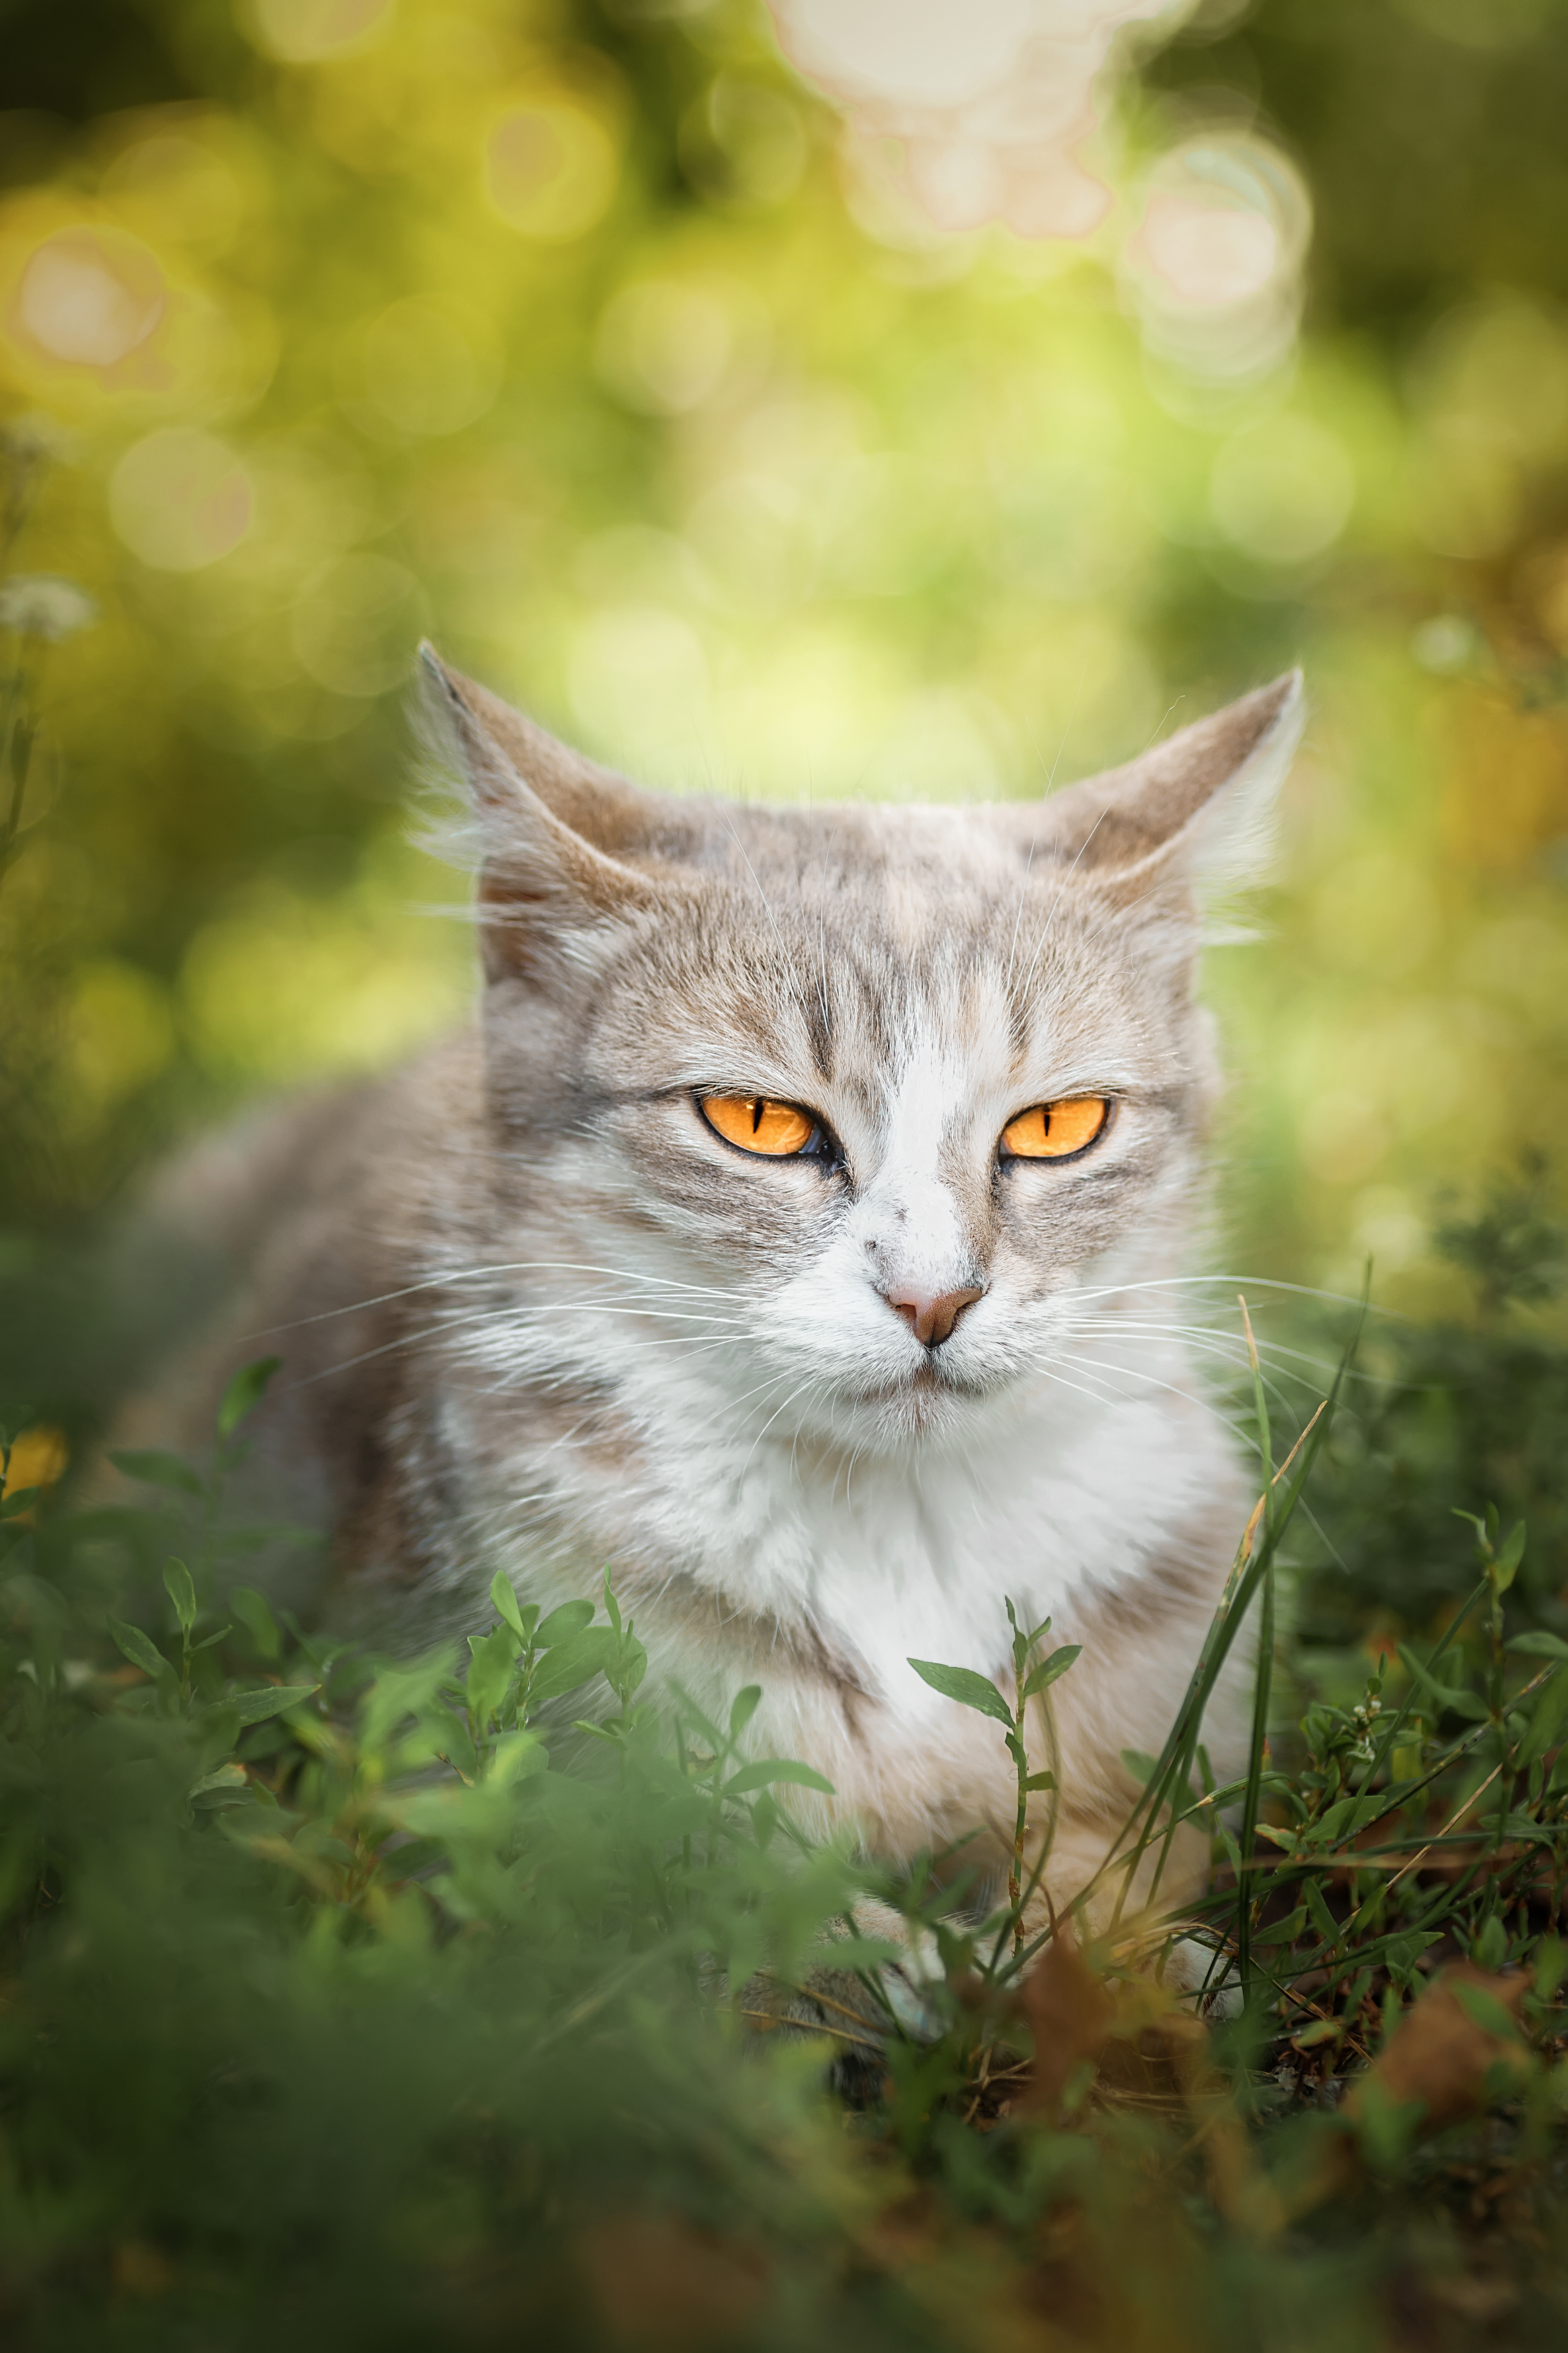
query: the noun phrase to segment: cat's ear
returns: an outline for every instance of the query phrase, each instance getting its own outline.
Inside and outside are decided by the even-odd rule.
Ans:
[[[582,936],[654,903],[658,886],[625,860],[650,846],[653,808],[635,787],[572,751],[501,700],[446,665],[428,644],[420,648],[426,713],[442,747],[455,752],[466,782],[479,839],[478,911],[488,976],[546,968],[574,938],[580,954]]]
[[[1084,780],[1026,810],[1009,811],[1014,831],[1032,850],[1122,896],[1156,892],[1164,882],[1194,892],[1201,897],[1262,878],[1271,849],[1275,804],[1301,733],[1306,710],[1301,673],[1295,670],[1194,724],[1119,769]]]

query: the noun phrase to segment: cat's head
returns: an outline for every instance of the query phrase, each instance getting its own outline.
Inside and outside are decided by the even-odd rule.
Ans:
[[[987,807],[774,807],[647,795],[589,763],[430,657],[432,699],[461,755],[482,840],[479,888],[495,1261],[536,1270],[523,1290],[554,1307],[486,1335],[523,1371],[574,1364],[600,1377],[659,1356],[671,1387],[738,1424],[878,1450],[972,1434],[976,1419],[1043,1377],[1081,1388],[1080,1345],[1100,1304],[1173,1271],[1194,1198],[1216,1071],[1193,980],[1207,892],[1249,873],[1302,722],[1300,678],[1280,679],[1118,769],[1036,802]]]

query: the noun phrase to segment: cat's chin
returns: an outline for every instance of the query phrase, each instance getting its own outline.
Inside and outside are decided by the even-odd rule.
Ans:
[[[1000,1385],[993,1381],[980,1382],[922,1365],[900,1379],[860,1389],[842,1388],[827,1410],[837,1436],[860,1446],[895,1450],[913,1441],[952,1438],[972,1430],[975,1415],[995,1399]]]

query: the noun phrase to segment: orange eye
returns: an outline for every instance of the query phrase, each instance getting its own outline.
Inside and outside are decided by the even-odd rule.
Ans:
[[[746,1151],[762,1155],[778,1157],[797,1155],[809,1145],[817,1132],[817,1123],[799,1107],[766,1098],[712,1096],[700,1099],[700,1107],[710,1126],[724,1140]]]
[[[1000,1139],[1005,1155],[1031,1158],[1057,1158],[1077,1154],[1093,1142],[1103,1130],[1110,1113],[1110,1100],[1094,1096],[1066,1099],[1031,1108],[1009,1122]]]

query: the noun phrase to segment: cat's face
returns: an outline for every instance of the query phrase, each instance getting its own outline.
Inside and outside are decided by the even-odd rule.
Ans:
[[[573,1282],[549,1283],[567,1352],[663,1348],[668,1375],[744,1425],[876,1451],[964,1437],[1009,1394],[1044,1377],[1071,1390],[1095,1386],[1079,1344],[1117,1290],[1168,1270],[1190,1216],[1215,1075],[1203,1016],[1193,1001],[1195,839],[1219,787],[1283,767],[1282,695],[1267,690],[1194,781],[1192,758],[1099,782],[1035,808],[773,811],[702,802],[647,802],[605,781],[594,842],[586,838],[593,771],[555,792],[528,736],[498,744],[497,707],[486,702],[481,807],[502,758],[513,779],[531,773],[559,814],[490,855],[487,1050],[499,1138],[517,1173],[517,1258],[542,1233]]]

